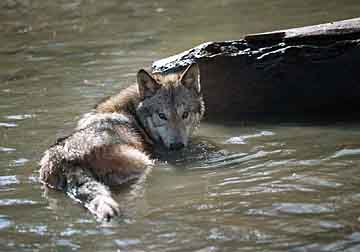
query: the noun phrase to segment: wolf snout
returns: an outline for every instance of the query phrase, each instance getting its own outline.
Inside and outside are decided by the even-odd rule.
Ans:
[[[185,147],[184,143],[178,142],[174,143],[171,143],[170,146],[170,150],[178,150],[183,148],[184,147]]]

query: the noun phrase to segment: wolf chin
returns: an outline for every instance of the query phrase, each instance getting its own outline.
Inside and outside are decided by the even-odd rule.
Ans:
[[[199,70],[197,64],[192,64],[182,73],[162,75],[157,73],[152,75],[141,69],[137,74],[137,83],[104,100],[98,104],[93,112],[84,115],[73,134],[65,138],[60,139],[45,152],[40,162],[40,181],[49,187],[65,191],[68,195],[79,202],[100,220],[109,220],[120,213],[119,205],[112,197],[111,192],[109,188],[141,177],[154,165],[150,155],[156,149],[178,150],[187,146],[191,135],[198,126],[204,113],[204,102],[201,94]]]

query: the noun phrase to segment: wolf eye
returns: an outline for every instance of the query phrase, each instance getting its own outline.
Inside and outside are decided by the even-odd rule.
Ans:
[[[165,114],[163,113],[158,113],[159,118],[163,120],[167,120],[167,118]]]
[[[182,116],[183,119],[187,119],[189,115],[190,114],[186,111],[185,111]]]

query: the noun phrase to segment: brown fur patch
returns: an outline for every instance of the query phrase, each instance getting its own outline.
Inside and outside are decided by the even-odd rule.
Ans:
[[[115,130],[118,135],[131,146],[138,149],[143,151],[145,148],[145,144],[142,137],[132,129],[127,127],[121,126],[123,127],[116,127]]]
[[[95,107],[97,112],[103,113],[124,112],[128,112],[130,108],[132,110],[131,106],[134,106],[139,103],[139,95],[138,88],[137,84],[133,84],[120,92],[117,94],[106,99],[101,102]]]
[[[40,162],[41,169],[40,170],[40,181],[41,181],[49,186],[49,187],[57,189],[62,189],[65,183],[62,171],[59,167],[61,164],[62,159],[60,158],[58,153],[56,149],[53,148],[53,149],[46,151],[43,156]]]
[[[102,100],[97,104],[95,108],[97,112],[102,113],[125,112],[130,112],[133,108],[137,106],[140,101],[138,86],[138,84],[134,84],[122,90],[117,94],[106,98]],[[160,84],[165,87],[176,87],[181,76],[180,73],[176,73],[164,75],[156,73],[158,74],[152,74],[152,77]]]
[[[118,185],[132,179],[139,177],[152,162],[148,156],[143,152],[129,145],[120,144],[116,145],[102,146],[95,149],[90,153],[85,158],[88,164],[91,168],[93,173],[98,177],[98,179],[108,185]]]

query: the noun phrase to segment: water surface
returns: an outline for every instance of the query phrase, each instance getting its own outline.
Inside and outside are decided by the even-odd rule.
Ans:
[[[260,32],[325,22],[354,17],[360,13],[360,2],[355,0],[339,1],[306,0],[297,2],[284,0],[222,1],[90,1],[71,0],[57,1],[23,0],[2,0],[0,7],[0,251],[196,251],[200,252],[233,251],[360,251],[360,141],[360,124],[333,123],[329,124],[290,123],[245,124],[241,121],[215,123],[203,122],[191,149],[167,156],[166,162],[159,162],[146,181],[133,191],[125,189],[118,191],[116,197],[124,209],[124,216],[109,224],[98,223],[88,212],[59,192],[44,189],[38,182],[38,161],[43,151],[59,137],[68,134],[81,114],[88,111],[103,97],[114,93],[133,82],[138,69],[149,66],[152,61],[177,53],[206,41],[237,39],[248,33]]]

